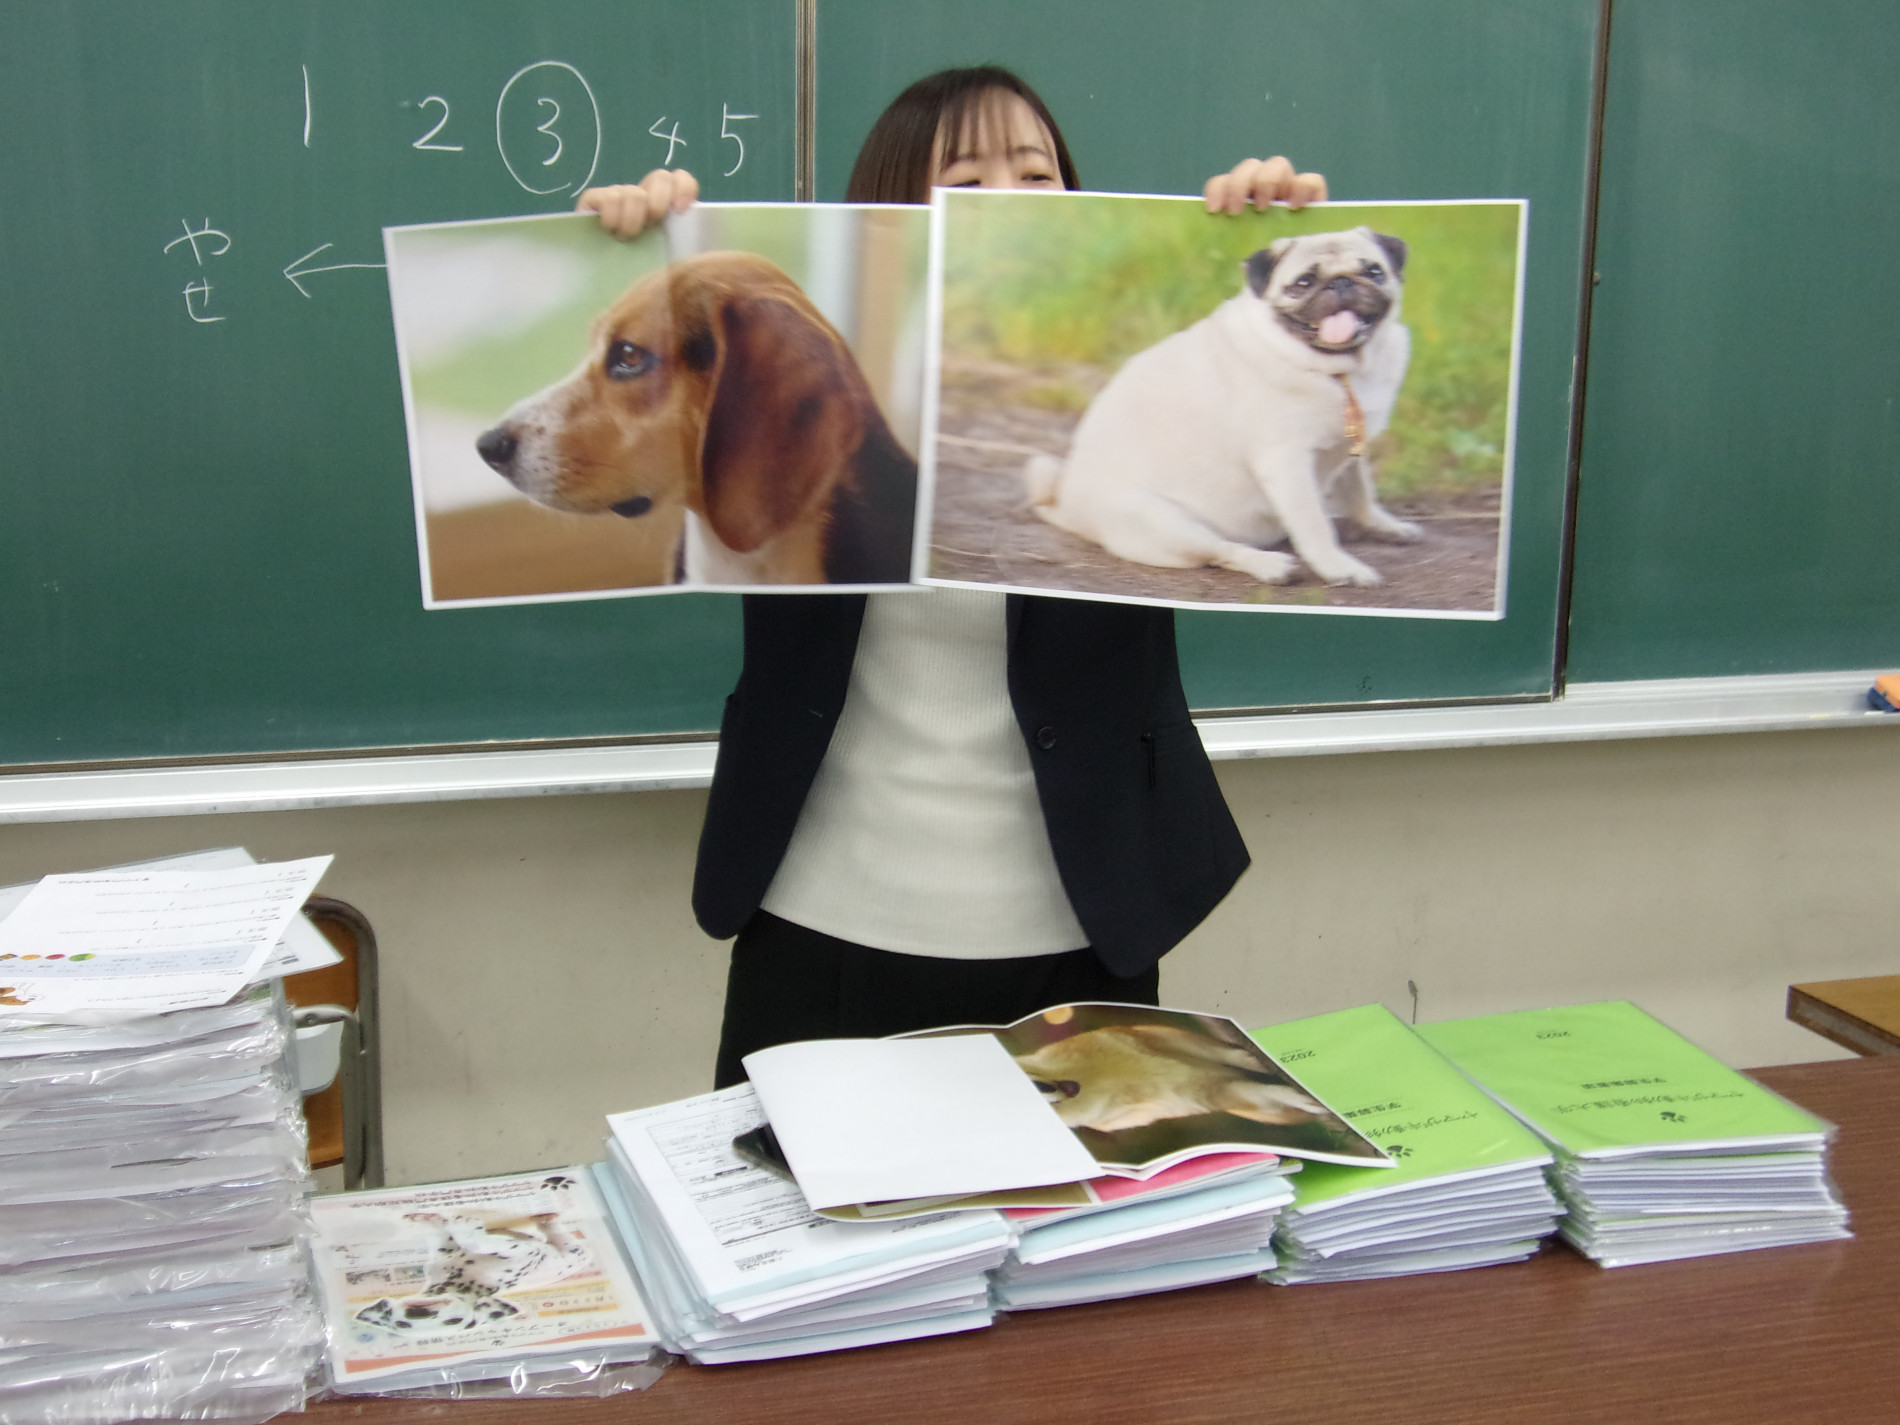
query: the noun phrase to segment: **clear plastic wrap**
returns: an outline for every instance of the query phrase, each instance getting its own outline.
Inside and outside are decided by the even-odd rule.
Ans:
[[[444,1379],[434,1384],[376,1393],[393,1399],[482,1400],[521,1398],[598,1398],[650,1388],[675,1358],[655,1348],[645,1360],[616,1362],[603,1355],[579,1354],[570,1359],[538,1361],[532,1370],[519,1364],[505,1376],[455,1380],[452,1370],[442,1371]],[[337,1393],[335,1399],[355,1398]]]
[[[275,983],[261,983],[251,986],[224,1005],[147,1015],[107,1011],[55,1023],[0,1019],[0,1059],[168,1045],[220,1031],[256,1023],[277,1016]]]
[[[282,1412],[302,1410],[320,1354],[315,1344],[292,1340],[282,1345],[202,1350],[183,1344],[144,1349],[128,1348],[80,1354],[41,1355],[13,1362],[0,1355],[0,1397],[8,1425],[99,1425],[138,1420],[225,1421],[235,1425],[257,1425]]]
[[[0,1322],[32,1322],[105,1313],[166,1302],[228,1299],[308,1280],[308,1255],[302,1239],[263,1236],[253,1240],[220,1240],[138,1253],[118,1252],[86,1255],[0,1271]]]
[[[0,1172],[6,1171],[12,1158],[95,1147],[112,1149],[139,1142],[210,1131],[274,1124],[301,1144],[307,1137],[301,1105],[276,1084],[254,1078],[216,1081],[203,1087],[217,1090],[187,1101],[150,1102],[145,1095],[108,1096],[89,1102],[83,1110],[68,1112],[46,1107],[0,1114]]]
[[[279,1237],[297,1228],[306,1192],[303,1180],[269,1179],[121,1198],[105,1198],[76,1202],[0,1205],[0,1267],[99,1252],[103,1248],[135,1250],[274,1231]]]
[[[209,1187],[230,1181],[299,1180],[305,1172],[303,1140],[272,1124],[145,1138],[111,1147],[90,1147],[0,1158],[0,1205],[55,1203]]]
[[[0,1111],[51,1104],[78,1105],[93,1097],[127,1090],[179,1088],[249,1074],[265,1076],[275,1067],[288,1083],[292,1081],[282,1062],[291,1033],[286,1021],[273,1017],[203,1035],[175,1044],[93,1052],[78,1052],[0,1059]]]
[[[257,1422],[300,1407],[321,1379],[322,1323],[309,1280],[305,1132],[285,1054],[291,1030],[280,989],[251,991],[230,1006],[0,1037],[0,1418],[7,1425],[101,1425],[138,1420]],[[20,1053],[25,1043],[59,1046],[53,1053]],[[91,1029],[104,1048],[85,1049]]]

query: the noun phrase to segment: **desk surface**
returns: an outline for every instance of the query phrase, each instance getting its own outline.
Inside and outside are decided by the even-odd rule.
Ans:
[[[1852,1213],[1857,1239],[1606,1271],[1556,1245],[1524,1264],[1429,1277],[1283,1288],[1240,1282],[1127,1301],[1016,1314],[983,1333],[776,1362],[718,1367],[676,1366],[650,1391],[603,1401],[447,1404],[375,1401],[317,1406],[310,1425],[404,1425],[452,1416],[453,1425],[766,1425],[810,1421],[834,1425],[1022,1425],[1204,1425],[1297,1416],[1340,1422],[1470,1425],[1537,1420],[1626,1422],[1659,1415],[1678,1425],[1797,1420],[1888,1421],[1897,1407],[1891,1362],[1900,1334],[1900,1187],[1900,1056],[1758,1070],[1755,1077],[1842,1128],[1833,1148],[1835,1175]]]

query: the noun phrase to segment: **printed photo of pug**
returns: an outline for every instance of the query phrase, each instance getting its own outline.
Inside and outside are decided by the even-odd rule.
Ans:
[[[1196,200],[950,191],[939,195],[944,270],[936,336],[938,415],[926,469],[931,521],[926,581],[1068,592],[1164,604],[1500,617],[1512,433],[1523,206],[1520,202],[1333,204],[1228,217],[1206,214]]]
[[[1201,321],[1130,358],[1090,405],[1077,428],[1067,461],[1032,456],[1024,473],[1037,515],[1130,561],[1167,568],[1223,566],[1272,585],[1288,581],[1301,561],[1328,583],[1382,584],[1379,572],[1342,548],[1333,521],[1343,514],[1370,537],[1394,541],[1419,540],[1424,530],[1387,512],[1377,501],[1366,443],[1386,429],[1410,356],[1410,335],[1399,319],[1407,246],[1400,238],[1359,229],[1283,238],[1247,257],[1242,289]],[[1290,540],[1293,555],[1273,550]]]

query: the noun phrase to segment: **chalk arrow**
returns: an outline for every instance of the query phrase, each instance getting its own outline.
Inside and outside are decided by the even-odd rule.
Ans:
[[[333,243],[326,243],[297,259],[283,269],[283,274],[304,297],[310,298],[311,294],[299,279],[323,272],[351,269],[383,269],[387,265],[383,263],[345,263],[316,267],[304,267],[300,265],[310,261],[333,247]]]

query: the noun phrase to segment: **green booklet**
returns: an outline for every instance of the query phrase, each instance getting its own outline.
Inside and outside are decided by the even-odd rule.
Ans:
[[[1659,1152],[1820,1150],[1830,1130],[1826,1124],[1716,1060],[1632,1004],[1611,1002],[1563,1008],[1505,1013],[1419,1026],[1418,1033],[1563,1153],[1581,1157],[1610,1157]]]
[[[1516,1167],[1542,1166],[1552,1160],[1545,1146],[1382,1005],[1370,1005],[1256,1030],[1252,1037],[1346,1119],[1394,1158],[1395,1169],[1366,1169],[1321,1162],[1309,1163],[1294,1182],[1297,1213],[1393,1193],[1424,1181],[1445,1182],[1479,1179]]]

